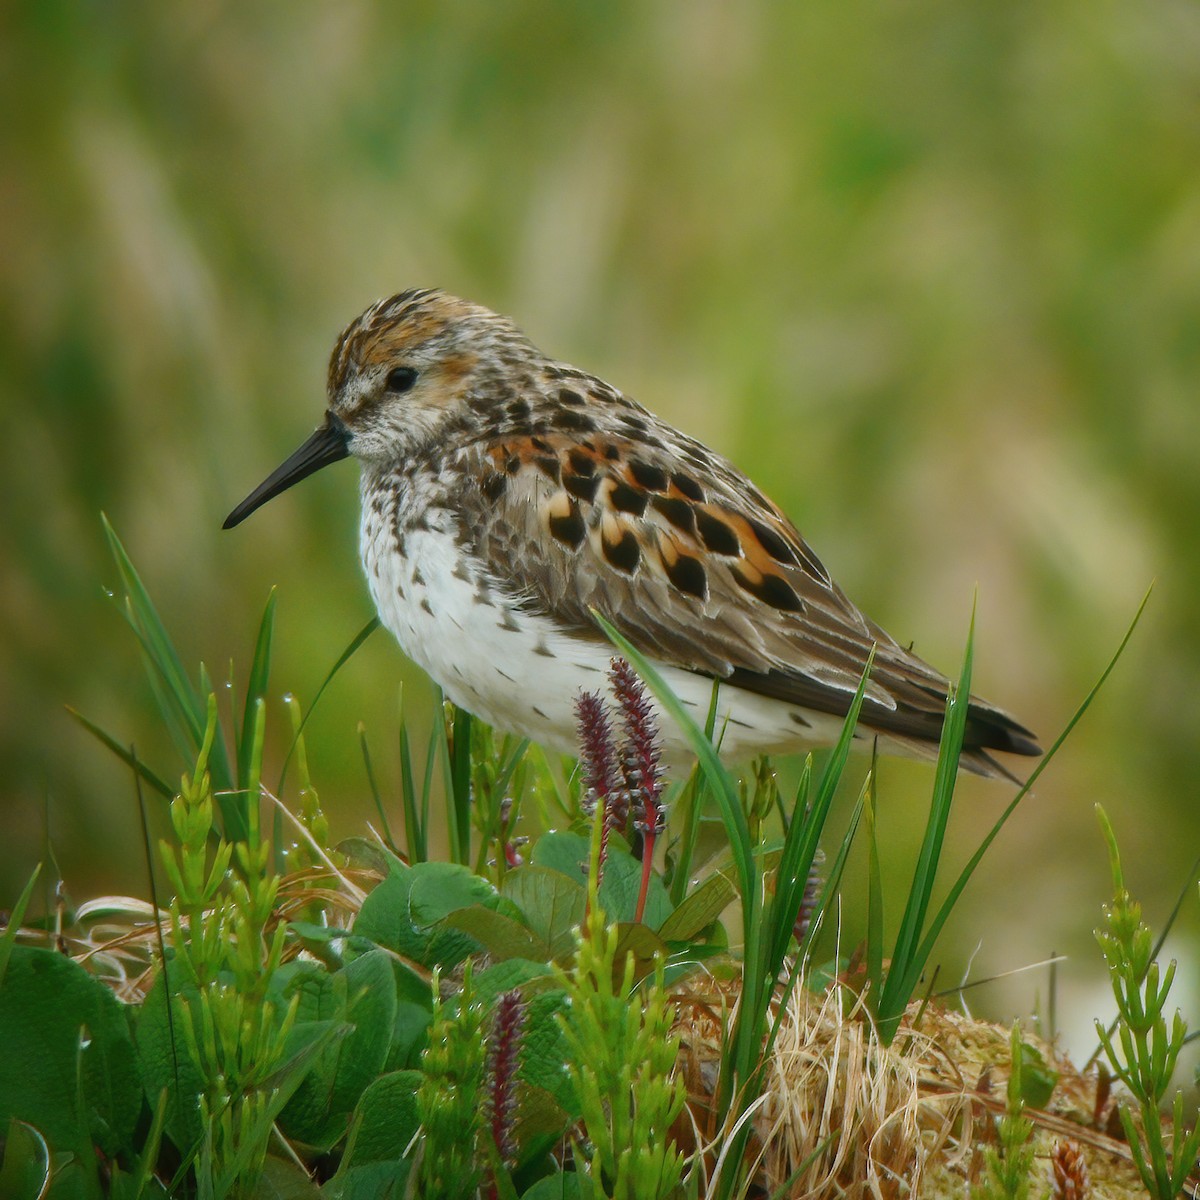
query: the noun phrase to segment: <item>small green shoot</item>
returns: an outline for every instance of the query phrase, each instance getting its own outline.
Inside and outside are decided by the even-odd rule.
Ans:
[[[1034,1164],[1033,1122],[1023,1115],[1025,1106],[1023,1078],[1023,1063],[1025,1048],[1021,1041],[1019,1023],[1014,1023],[1011,1036],[1011,1068],[1006,1091],[1005,1115],[996,1121],[997,1146],[985,1150],[985,1181],[971,1190],[972,1200],[1027,1200],[1030,1192],[1031,1176]]]
[[[1105,926],[1096,934],[1108,966],[1118,1013],[1115,1039],[1098,1020],[1096,1028],[1113,1073],[1128,1089],[1136,1102],[1138,1122],[1126,1104],[1119,1105],[1120,1119],[1145,1188],[1158,1200],[1172,1200],[1182,1192],[1200,1154],[1200,1112],[1187,1123],[1182,1092],[1176,1090],[1167,1133],[1159,1109],[1167,1094],[1179,1054],[1187,1038],[1187,1026],[1177,1009],[1169,1027],[1164,1012],[1177,967],[1173,959],[1162,973],[1154,951],[1152,930],[1141,918],[1141,908],[1126,888],[1115,834],[1102,806],[1095,806],[1109,854],[1115,898],[1105,909]]]

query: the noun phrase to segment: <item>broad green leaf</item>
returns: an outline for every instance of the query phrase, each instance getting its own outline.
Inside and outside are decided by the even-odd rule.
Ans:
[[[571,1121],[579,1116],[577,1099],[568,1074],[563,1068],[567,1048],[557,1014],[566,1011],[566,993],[560,987],[534,994],[529,999],[526,1011],[525,1031],[521,1053],[521,1075],[529,1084],[546,1090],[566,1112]]]
[[[320,1200],[321,1190],[304,1169],[294,1161],[268,1156],[264,1161],[261,1172],[254,1186],[254,1200]]]
[[[522,1194],[521,1200],[593,1200],[597,1193],[590,1179],[585,1176],[573,1173],[560,1172],[540,1180]]]
[[[502,962],[493,963],[485,969],[473,975],[472,990],[475,997],[480,1003],[491,1003],[504,993],[519,988],[530,996],[535,993],[527,985],[539,980],[535,987],[553,989],[553,969],[544,962],[524,959],[509,959]]]
[[[462,865],[446,863],[421,863],[411,867],[399,866],[366,897],[354,924],[354,933],[426,966],[453,966],[465,959],[479,944],[471,937],[455,930],[439,928],[440,921],[451,912],[474,904],[495,905],[498,898],[492,886]]]
[[[167,1134],[177,1147],[185,1150],[198,1143],[203,1133],[196,1098],[204,1088],[204,1076],[189,1053],[183,1022],[191,1020],[183,1002],[198,1003],[198,993],[180,960],[170,959],[166,965],[169,994],[161,968],[136,1015],[134,1028],[140,1074],[147,1101],[154,1105],[165,1088],[168,1098],[166,1125]]]
[[[13,947],[0,999],[0,1128],[15,1118],[39,1130],[53,1152],[69,1151],[81,1156],[94,1156],[93,1145],[110,1155],[128,1150],[142,1106],[135,1053],[125,1011],[109,989],[72,960],[54,951],[20,945]]]
[[[416,1066],[426,1043],[426,1037],[432,1014],[432,994],[429,981],[403,962],[392,958],[393,984],[397,1000],[397,1006],[388,1059],[384,1065],[384,1071],[388,1072]]]
[[[552,957],[549,946],[517,920],[479,904],[450,913],[440,924],[442,929],[454,929],[467,934],[478,942],[494,962],[515,958],[545,961]]]
[[[13,1118],[8,1125],[3,1151],[3,1163],[0,1167],[0,1195],[14,1200],[40,1200],[50,1182],[50,1152],[44,1137],[38,1129],[23,1121]]]
[[[390,1197],[400,1200],[404,1195],[411,1163],[404,1156],[420,1125],[415,1097],[424,1077],[420,1071],[404,1070],[383,1075],[372,1083],[361,1096],[354,1115],[351,1135],[339,1171],[322,1192],[332,1200],[379,1200]]]
[[[341,971],[330,973],[320,970],[297,976],[290,988],[302,996],[297,1023],[313,1020],[349,1021],[353,1030],[322,1052],[279,1117],[285,1134],[309,1145],[324,1148],[332,1146],[347,1130],[350,1113],[366,1086],[378,1075],[386,1062],[395,1025],[397,1000],[390,957],[381,950],[374,950],[350,961]]]
[[[513,902],[520,909],[529,928],[549,949],[547,959],[555,959],[573,952],[577,929],[583,919],[586,908],[586,892],[583,885],[556,869],[536,864],[521,867],[506,874],[501,889],[503,897]],[[544,836],[539,843],[547,841]]]
[[[668,958],[669,948],[660,936],[645,924],[637,923],[623,923],[618,926],[618,938],[615,954],[615,961],[618,973],[623,970],[627,955],[633,955],[635,978],[640,979],[653,970],[655,957]]]
[[[627,851],[609,843],[599,894],[600,902],[610,921],[633,921],[642,879],[642,864]],[[585,881],[589,850],[589,838],[580,834],[558,832],[543,836],[534,848],[532,859],[535,865],[560,871],[571,880]],[[646,905],[643,921],[650,929],[657,929],[671,913],[670,899],[657,873],[652,873],[649,882]]]
[[[1021,1099],[1029,1107],[1035,1109],[1044,1109],[1050,1100],[1059,1080],[1059,1074],[1049,1066],[1041,1052],[1035,1046],[1021,1041],[1020,1048],[1021,1063],[1020,1068]]]
[[[420,930],[430,930],[452,912],[476,905],[495,906],[497,893],[490,883],[466,867],[451,863],[431,862],[416,864],[411,868],[410,917],[414,927]]]
[[[686,897],[664,922],[658,932],[665,941],[685,941],[693,938],[713,923],[736,897],[736,890],[730,879],[722,873],[715,873]]]

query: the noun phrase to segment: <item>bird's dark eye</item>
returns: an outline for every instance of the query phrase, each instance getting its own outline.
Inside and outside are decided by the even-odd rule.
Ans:
[[[418,377],[418,371],[409,367],[397,367],[388,372],[385,383],[388,392],[401,393],[406,392],[413,387]]]

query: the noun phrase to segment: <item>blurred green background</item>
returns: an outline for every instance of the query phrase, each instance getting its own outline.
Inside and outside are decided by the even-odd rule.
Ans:
[[[157,729],[136,648],[102,589],[116,584],[98,520],[107,511],[178,638],[186,663],[245,669],[269,587],[280,586],[275,684],[307,701],[371,610],[356,558],[357,496],[352,464],[326,471],[226,534],[221,519],[321,418],[326,357],[340,328],[371,301],[410,285],[438,285],[510,314],[547,351],[599,373],[738,461],[786,508],[852,597],[898,637],[953,674],[979,585],[977,688],[1052,740],[1110,656],[1151,579],[1158,580],[1146,618],[1109,687],[986,861],[947,937],[942,982],[1001,971],[1065,950],[1064,988],[1105,987],[1091,933],[1109,885],[1092,803],[1108,806],[1151,921],[1160,924],[1200,845],[1196,781],[1200,755],[1200,9],[1188,2],[850,0],[846,3],[289,3],[97,4],[40,0],[0,11],[0,386],[5,410],[0,778],[6,817],[0,883],[9,898],[49,844],[72,896],[147,892],[136,806],[128,774],[64,714],[69,702],[138,748],[171,778],[182,769]],[[380,633],[335,682],[309,728],[314,775],[338,836],[359,832],[370,813],[356,730],[364,721],[386,786],[392,786],[398,684],[416,701],[427,686]],[[918,834],[932,772],[910,763],[882,767],[883,826],[894,883]],[[960,862],[1007,801],[1005,787],[966,780],[950,849]],[[1044,971],[980,991],[973,1005],[1003,1017],[1046,996]],[[1192,893],[1177,949],[1195,979],[1196,904]]]

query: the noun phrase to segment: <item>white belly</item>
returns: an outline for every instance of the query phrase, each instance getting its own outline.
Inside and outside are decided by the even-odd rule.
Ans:
[[[577,754],[575,702],[583,689],[609,696],[607,673],[614,650],[602,642],[565,635],[544,618],[523,612],[490,587],[465,563],[453,537],[435,527],[405,534],[403,556],[396,551],[389,523],[365,517],[362,530],[362,555],[370,589],[382,621],[407,655],[430,675],[451,700],[501,731],[515,733],[562,753]],[[719,693],[717,726],[723,758],[738,759],[759,753],[791,751],[834,742],[841,728],[840,719],[806,711],[729,686]],[[655,664],[668,684],[702,727],[711,702],[711,680],[665,664]],[[694,756],[681,729],[658,709],[666,761],[685,762]]]

